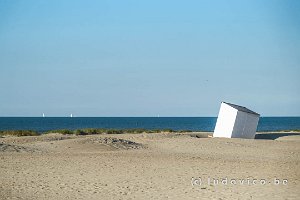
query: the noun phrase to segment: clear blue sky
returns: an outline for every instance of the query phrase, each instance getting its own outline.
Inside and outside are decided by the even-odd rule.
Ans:
[[[49,116],[65,116],[71,113],[77,116],[158,116],[217,116],[221,100],[246,106],[264,116],[300,116],[300,0],[269,0],[203,1],[199,0],[191,1],[161,1],[157,0],[145,1],[136,0],[132,1],[119,0],[97,1],[72,1],[54,0],[48,1],[26,0],[0,0],[0,116],[41,116],[42,112]]]

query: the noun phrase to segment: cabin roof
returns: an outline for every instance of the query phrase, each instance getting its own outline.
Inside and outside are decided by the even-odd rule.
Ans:
[[[222,102],[238,110],[239,111],[248,113],[256,115],[260,116],[259,115],[259,114],[245,107],[229,103],[225,102]]]

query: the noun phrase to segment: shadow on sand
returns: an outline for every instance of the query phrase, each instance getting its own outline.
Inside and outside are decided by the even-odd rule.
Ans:
[[[300,133],[260,133],[255,135],[255,139],[261,139],[274,140],[280,137],[289,136],[291,136],[300,135]]]

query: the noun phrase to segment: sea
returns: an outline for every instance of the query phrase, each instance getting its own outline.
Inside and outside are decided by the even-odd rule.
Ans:
[[[123,129],[134,129],[138,128],[149,129],[165,129],[180,130],[203,131],[213,131],[216,124],[217,117],[0,117],[0,130],[33,130],[42,133],[50,130],[67,129],[73,130],[77,129],[90,128]],[[300,129],[300,117],[260,117],[257,131],[270,131],[293,130]]]

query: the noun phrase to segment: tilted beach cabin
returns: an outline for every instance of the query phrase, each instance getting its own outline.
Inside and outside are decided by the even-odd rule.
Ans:
[[[214,137],[237,138],[243,138],[254,139],[260,115],[257,113],[248,109],[248,108],[230,103],[222,102],[214,131],[213,136]]]

